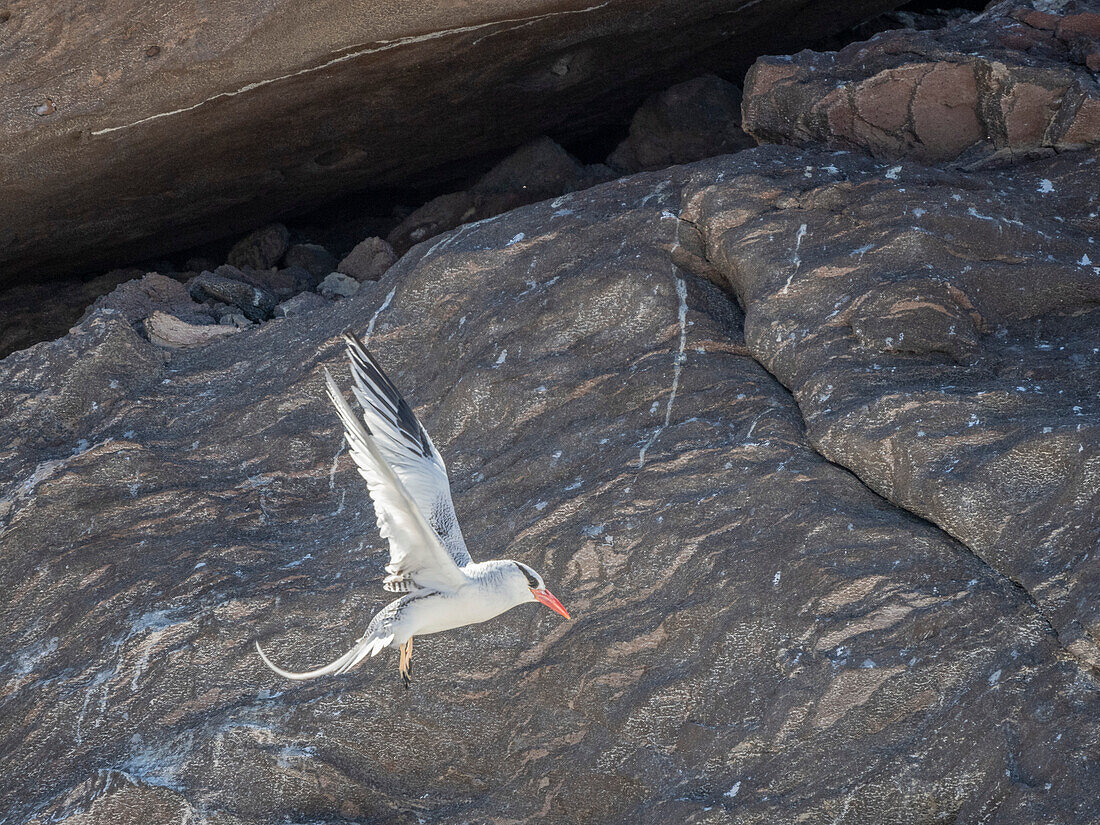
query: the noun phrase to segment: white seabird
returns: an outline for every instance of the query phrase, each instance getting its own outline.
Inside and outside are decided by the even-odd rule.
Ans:
[[[387,647],[399,648],[399,672],[407,689],[410,682],[413,637],[483,622],[526,602],[538,601],[568,619],[570,614],[546,587],[540,575],[527,565],[510,559],[472,562],[454,512],[446,466],[428,435],[399,391],[370,353],[355,336],[345,333],[355,395],[365,413],[360,421],[326,368],[326,388],[344,425],[350,453],[365,481],[375,508],[379,533],[389,541],[390,559],[383,585],[387,591],[405,593],[375,615],[363,635],[347,653],[328,665],[308,672],[286,671],[273,664],[257,642],[255,647],[268,668],[287,679],[302,680],[346,672]]]

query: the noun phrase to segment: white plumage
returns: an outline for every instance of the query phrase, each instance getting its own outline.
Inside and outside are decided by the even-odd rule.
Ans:
[[[413,637],[488,620],[520,604],[537,600],[569,619],[569,613],[545,587],[540,576],[528,566],[510,559],[472,563],[455,514],[445,463],[401,393],[357,338],[345,333],[356,397],[363,410],[363,420],[356,415],[326,368],[326,388],[344,426],[350,452],[374,502],[379,533],[389,542],[390,556],[384,588],[405,594],[375,615],[361,639],[338,660],[310,672],[290,672],[273,665],[257,642],[256,648],[264,662],[274,671],[287,679],[308,679],[345,672],[389,646],[401,649],[399,672],[408,687]]]

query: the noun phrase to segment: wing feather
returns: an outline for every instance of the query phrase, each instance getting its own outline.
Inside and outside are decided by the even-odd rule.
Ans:
[[[393,467],[389,464],[377,438],[373,436],[355,414],[329,372],[325,369],[326,389],[343,423],[351,455],[365,481],[374,504],[379,532],[389,541],[390,561],[386,568],[391,575],[412,579],[418,586],[446,592],[453,591],[468,581],[442,543]]]
[[[364,422],[391,467],[404,484],[408,492],[458,567],[465,567],[471,560],[455,513],[446,466],[440,454],[408,403],[377,361],[354,335],[344,333],[354,384],[354,393],[362,408]]]

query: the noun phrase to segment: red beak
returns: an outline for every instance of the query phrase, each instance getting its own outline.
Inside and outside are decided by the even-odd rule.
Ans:
[[[531,592],[536,600],[553,610],[567,619],[571,619],[569,613],[557,598],[545,588],[541,589],[531,588]]]

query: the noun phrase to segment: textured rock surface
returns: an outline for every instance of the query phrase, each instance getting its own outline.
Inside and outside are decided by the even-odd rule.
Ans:
[[[750,71],[745,82],[744,129],[762,142],[804,144],[821,143],[863,148],[884,159],[907,157],[925,160],[984,159],[992,153],[1000,160],[1100,144],[1100,88],[1088,55],[1100,55],[1100,41],[1086,29],[1088,21],[1100,20],[1100,6],[1083,13],[1084,4],[1062,4],[1063,14],[1051,14],[1009,1],[996,6],[974,20],[961,20],[936,31],[891,31],[832,53],[802,52],[792,57],[761,58]]]
[[[14,821],[269,823],[273,821],[676,822],[1089,822],[1099,817],[1100,692],[1087,650],[1095,630],[1097,405],[1095,271],[1075,262],[1092,251],[1083,227],[1097,212],[1087,166],[1048,160],[1008,176],[952,174],[773,147],[626,179],[467,226],[415,250],[354,298],[238,333],[209,347],[165,350],[136,332],[160,281],[103,301],[71,335],[0,361],[0,625],[7,658],[0,666],[0,796]],[[383,554],[368,501],[321,388],[322,365],[348,383],[337,336],[348,327],[363,335],[409,395],[450,465],[458,513],[475,557],[513,556],[537,566],[575,615],[570,623],[532,606],[485,625],[422,640],[413,690],[402,690],[391,657],[330,681],[290,685],[264,669],[249,646],[258,637],[288,665],[314,665],[341,653],[382,603]]]
[[[755,146],[757,142],[740,129],[742,94],[736,86],[713,75],[706,75],[674,86],[648,99],[633,117],[628,138],[622,142],[608,158],[608,164],[624,173],[658,169],[675,164],[682,164]]]
[[[67,281],[16,285],[0,291],[0,359],[13,351],[25,348],[42,340],[60,337],[80,318],[91,303],[123,282],[143,276],[138,268],[112,271],[88,281]]]
[[[624,116],[647,94],[667,84],[670,70],[706,50],[726,62],[740,63],[780,46],[777,40],[842,30],[892,3],[887,0],[805,3],[801,0],[774,0],[749,5],[731,0],[578,2],[559,0],[487,0],[475,4],[442,0],[380,5],[372,0],[267,1],[227,0],[214,9],[181,0],[129,0],[85,7],[53,0],[9,0],[0,19],[0,181],[0,269],[5,279],[37,278],[43,270],[81,267],[84,271],[251,228],[286,211],[348,191],[444,180],[459,162],[485,158],[549,131],[581,135]]]
[[[848,467],[884,496],[943,527],[1026,591],[1072,653],[1100,668],[1100,612],[1096,598],[1100,564],[1093,551],[1100,541],[1100,406],[1100,272],[1098,167],[1098,154],[1068,156],[980,177],[905,164],[888,168],[847,156],[807,153],[804,171],[792,170],[786,155],[732,186],[703,187],[684,214],[704,230],[707,258],[713,261],[746,310],[746,338],[754,353],[795,395],[808,426],[808,436],[826,457]]]

